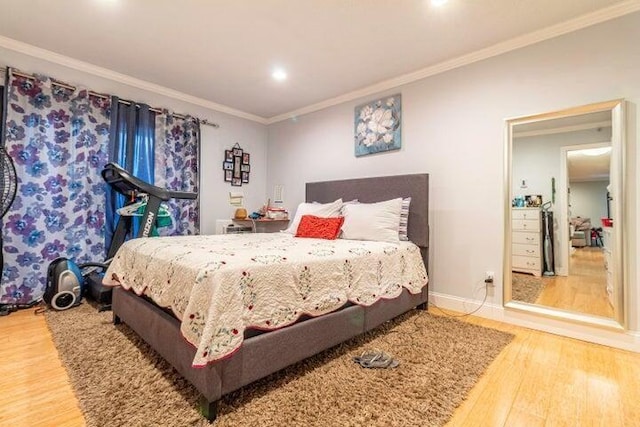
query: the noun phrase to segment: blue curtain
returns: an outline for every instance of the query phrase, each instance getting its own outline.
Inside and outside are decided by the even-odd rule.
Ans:
[[[79,263],[104,260],[105,185],[100,173],[108,158],[109,120],[110,99],[96,97],[81,89],[71,90],[54,84],[49,77],[41,76],[27,78],[14,74],[14,70],[9,69],[6,90],[8,95],[4,138],[5,147],[15,163],[17,176],[17,197],[2,222],[2,235],[4,259],[0,292],[0,303],[27,304],[40,298],[44,293],[47,265],[55,258],[64,256]]]
[[[110,161],[118,164],[135,176],[151,184],[154,183],[155,118],[155,113],[151,111],[148,105],[122,102],[118,97],[114,96],[111,101],[112,107],[111,112],[110,145],[109,149]],[[125,197],[109,188],[106,206],[106,231],[105,235],[106,247],[110,247],[117,222],[119,217],[115,211],[125,204]],[[132,234],[136,235],[138,231],[138,224],[134,220]]]

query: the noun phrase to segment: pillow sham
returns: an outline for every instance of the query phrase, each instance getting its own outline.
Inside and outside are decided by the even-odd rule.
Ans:
[[[336,200],[336,201],[324,204],[318,203],[300,203],[297,209],[293,220],[288,228],[283,231],[295,235],[303,215],[312,215],[320,217],[335,217],[340,216],[343,203],[341,198]]]
[[[344,221],[344,217],[337,217],[323,218],[311,215],[303,215],[296,232],[295,237],[314,238],[333,240],[337,238],[340,233],[342,225]]]
[[[351,204],[343,206],[344,222],[342,229],[342,238],[356,240],[366,240],[390,242],[395,243],[399,241],[399,233],[400,215],[403,198],[398,198],[390,200],[376,203],[363,203]]]
[[[409,241],[408,234],[408,225],[409,209],[411,200],[411,196],[406,198],[403,198],[402,203],[400,215],[399,230],[399,241]]]

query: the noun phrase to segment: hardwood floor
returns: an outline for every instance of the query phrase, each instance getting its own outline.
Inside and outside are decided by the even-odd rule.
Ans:
[[[467,321],[485,326],[510,332],[516,335],[514,339],[495,360],[472,390],[467,399],[456,411],[448,426],[640,426],[640,402],[637,398],[637,386],[640,382],[640,354],[634,353],[523,328],[477,317],[469,317]]]
[[[449,426],[631,426],[640,425],[640,402],[637,398],[637,386],[640,382],[640,354],[633,353],[544,333],[477,317],[469,316],[460,320],[513,333],[515,337],[490,366],[451,419]],[[86,425],[64,370],[61,365],[43,316],[34,316],[32,310],[25,310],[0,318],[0,426],[80,426]]]
[[[545,283],[545,287],[536,301],[536,304],[605,317],[614,317],[613,309],[609,301],[605,290],[606,284],[606,271],[604,265],[604,254],[601,247],[584,247],[576,249],[570,257],[570,276],[543,277],[541,280]]]
[[[0,427],[35,426],[84,426],[84,419],[80,411],[65,370],[62,366],[43,315],[34,315],[34,309],[18,311],[0,318]]]

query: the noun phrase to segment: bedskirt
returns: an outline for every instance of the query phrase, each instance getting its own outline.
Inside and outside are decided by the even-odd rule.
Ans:
[[[412,294],[406,290],[393,300],[381,300],[368,307],[353,305],[320,317],[311,318],[288,327],[247,338],[239,349],[229,357],[198,368],[191,365],[197,349],[185,340],[180,331],[180,322],[172,315],[151,302],[117,286],[113,295],[113,313],[115,323],[124,322],[139,335],[179,372],[186,379],[196,387],[206,401],[215,402],[222,396],[252,382],[377,327],[384,322],[427,302],[428,296],[427,286],[419,294]]]

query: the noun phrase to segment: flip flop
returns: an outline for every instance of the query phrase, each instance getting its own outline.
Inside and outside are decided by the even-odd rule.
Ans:
[[[369,350],[364,352],[359,356],[353,357],[354,362],[359,364],[365,368],[394,368],[398,366],[399,362],[390,355],[384,352],[377,350]]]

